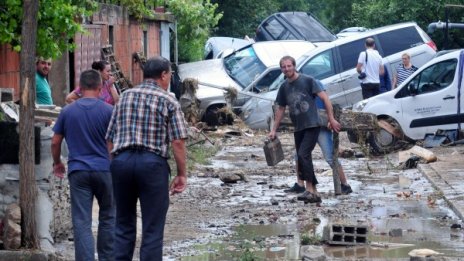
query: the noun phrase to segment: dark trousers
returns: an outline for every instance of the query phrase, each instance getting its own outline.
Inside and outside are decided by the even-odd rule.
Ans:
[[[294,133],[294,137],[297,154],[298,162],[298,167],[300,171],[300,179],[311,182],[314,185],[318,184],[317,180],[314,173],[314,169],[312,159],[312,152],[318,140],[319,132],[321,127],[315,127],[302,130]]]
[[[97,237],[97,250],[99,260],[114,260],[114,239],[115,217],[115,207],[114,203],[112,181],[110,172],[90,171],[74,171],[69,174],[69,178],[71,197],[72,222],[73,226],[75,250],[75,260],[80,261],[95,260],[95,243],[92,232],[92,213],[93,201],[94,195],[97,200],[99,207],[98,234]]]
[[[362,89],[362,93],[363,99],[365,99],[378,95],[380,92],[380,84],[378,83],[362,83],[361,85]]]
[[[163,236],[166,216],[169,205],[169,168],[167,160],[153,153],[141,150],[126,150],[115,156],[111,164],[111,168],[117,212],[116,219],[115,256],[116,260],[132,260],[136,241],[137,201],[139,198],[142,217],[142,238],[140,250],[140,261],[147,261],[151,260],[158,261],[162,260]]]

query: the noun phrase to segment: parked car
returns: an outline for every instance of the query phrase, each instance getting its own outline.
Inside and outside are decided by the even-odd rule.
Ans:
[[[464,76],[456,68],[463,69],[464,59],[464,48],[434,58],[409,77],[397,88],[389,92],[361,101],[353,106],[353,111],[369,112],[376,114],[379,121],[380,129],[368,135],[368,141],[374,151],[378,153],[387,153],[393,150],[400,140],[421,140],[428,134],[433,134],[438,130],[457,130],[460,122],[463,122],[464,111],[460,106],[464,101],[464,96],[459,88]],[[356,135],[350,135],[352,142],[357,142]]]
[[[351,108],[353,104],[362,100],[361,87],[355,67],[360,52],[365,50],[365,38],[374,37],[376,44],[376,48],[383,57],[383,62],[391,73],[401,61],[401,55],[405,52],[409,52],[413,64],[419,67],[434,57],[437,49],[429,36],[413,22],[408,22],[377,28],[348,37],[338,39],[310,51],[297,59],[297,70],[320,80],[324,85],[332,103],[338,104],[343,108]],[[258,102],[259,106],[264,106],[268,108],[262,108],[255,104],[259,98],[255,98],[247,102],[242,107],[242,117],[246,124],[255,129],[269,129],[273,115],[271,107],[272,103],[268,103],[264,101]],[[284,80],[282,74],[267,90],[276,92]],[[263,112],[260,116],[254,115],[255,111]],[[246,91],[257,92],[250,86]],[[275,94],[266,94],[266,97],[275,97]],[[262,88],[258,92],[266,91]]]
[[[205,44],[204,59],[217,59],[226,56],[236,50],[237,50],[254,42],[252,39],[244,39],[228,37],[210,37]]]
[[[207,60],[179,65],[179,75],[182,80],[189,78],[193,78],[199,80],[199,88],[197,91],[197,97],[200,101],[200,110],[199,114],[203,121],[211,125],[219,124],[217,110],[225,106],[226,102],[224,95],[225,91],[224,88],[232,87],[239,91],[252,85],[256,89],[268,87],[280,74],[279,60],[286,55],[290,55],[294,57],[298,57],[315,47],[312,43],[305,41],[295,40],[289,41],[270,41],[254,43],[244,47],[223,58],[219,59]]]
[[[334,34],[321,23],[317,19],[316,17],[309,13],[303,12],[280,12],[271,15],[262,21],[258,27],[256,32],[255,41],[288,40],[292,40],[296,39],[309,41],[313,43],[324,42],[331,42],[337,38]]]

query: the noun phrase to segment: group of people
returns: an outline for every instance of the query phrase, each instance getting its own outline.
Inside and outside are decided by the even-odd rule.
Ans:
[[[54,134],[52,141],[53,173],[62,179],[66,171],[65,165],[61,160],[61,144],[65,139],[69,149],[67,169],[71,193],[71,202],[76,260],[94,260],[95,244],[91,229],[93,197],[97,199],[99,207],[99,220],[97,242],[98,260],[132,260],[136,241],[137,203],[139,199],[142,216],[142,240],[140,250],[140,260],[162,260],[162,245],[166,216],[169,205],[169,195],[184,191],[187,183],[185,142],[188,127],[176,98],[167,91],[171,80],[171,62],[160,56],[148,59],[143,69],[143,83],[119,95],[114,85],[110,64],[104,61],[94,62],[91,69],[81,73],[78,87],[66,97],[67,106],[63,108],[53,128]],[[340,162],[333,159],[333,148],[332,131],[339,132],[342,126],[335,118],[330,100],[321,83],[309,75],[297,73],[295,58],[287,56],[280,59],[281,70],[287,79],[279,90],[275,101],[278,107],[275,113],[275,123],[268,137],[274,139],[287,106],[295,128],[294,133],[297,182],[285,192],[300,193],[296,199],[311,203],[321,203],[321,197],[317,190],[318,181],[314,172],[312,152],[317,143],[321,147],[324,157],[330,166],[339,173],[342,194],[348,194],[352,192]],[[365,73],[362,83],[363,98],[372,97],[380,92],[381,78],[387,71],[371,37],[365,41],[366,51],[359,55],[357,73]],[[51,60],[39,58],[36,65],[37,104],[53,104],[50,87],[46,79],[51,67]],[[403,54],[403,61],[393,79],[394,88],[418,68],[411,65],[409,55]],[[171,180],[168,160],[171,145],[177,168],[177,175]],[[325,109],[329,120],[323,124],[318,114],[318,109]]]
[[[71,209],[75,248],[75,260],[95,260],[95,243],[92,232],[92,213],[93,197],[97,200],[99,207],[97,250],[99,260],[132,260],[136,243],[137,219],[137,201],[139,201],[142,215],[142,238],[140,250],[140,260],[162,260],[163,235],[167,211],[169,206],[169,194],[175,194],[184,191],[187,183],[185,142],[188,128],[179,104],[174,96],[169,93],[168,89],[171,78],[171,64],[167,59],[158,56],[147,60],[143,70],[143,83],[119,95],[115,92],[108,64],[101,62],[93,63],[92,68],[81,73],[78,89],[69,94],[66,100],[69,104],[63,108],[53,128],[52,146],[53,170],[55,176],[62,178],[66,171],[65,166],[61,159],[61,144],[65,139],[69,150],[67,170],[71,194]],[[170,145],[177,165],[177,175],[171,179],[171,172],[168,162]]]
[[[415,72],[418,68],[412,64],[410,55],[407,53],[402,53],[402,62],[396,68],[396,74],[393,75],[393,82],[391,82],[387,67],[382,63],[382,58],[377,50],[375,50],[375,40],[372,38],[367,38],[365,42],[366,50],[360,53],[358,59],[356,69],[360,76],[363,100],[369,98],[384,92],[386,92],[397,87],[407,78]]]

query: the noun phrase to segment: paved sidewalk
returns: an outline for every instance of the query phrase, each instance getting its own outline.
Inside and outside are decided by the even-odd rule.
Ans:
[[[436,162],[427,164],[419,164],[418,168],[437,190],[441,192],[444,198],[458,217],[464,221],[464,146],[461,146],[445,148],[433,149],[431,150],[437,155],[438,159]]]

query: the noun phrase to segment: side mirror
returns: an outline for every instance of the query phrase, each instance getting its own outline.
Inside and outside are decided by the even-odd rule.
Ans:
[[[408,89],[411,95],[414,96],[418,94],[418,89],[416,83],[413,81],[412,80],[409,84]]]

